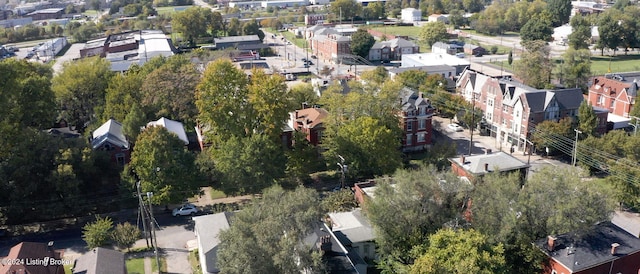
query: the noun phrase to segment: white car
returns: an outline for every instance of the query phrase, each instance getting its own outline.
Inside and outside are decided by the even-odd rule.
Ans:
[[[450,131],[459,132],[463,131],[463,129],[460,125],[453,123],[449,124],[447,126]]]
[[[185,204],[181,206],[181,207],[173,209],[172,214],[174,217],[179,216],[180,216],[194,215],[199,211],[195,205],[191,204]]]

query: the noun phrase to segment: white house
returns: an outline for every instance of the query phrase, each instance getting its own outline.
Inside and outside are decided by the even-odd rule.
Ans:
[[[197,238],[199,262],[200,262],[202,273],[206,274],[215,273],[219,273],[220,271],[217,267],[217,259],[218,245],[220,244],[219,233],[223,230],[229,229],[230,225],[230,219],[233,215],[233,212],[221,212],[223,213],[212,214],[194,217],[192,218],[195,224],[194,231]]]
[[[422,13],[420,9],[410,8],[406,8],[401,10],[401,21],[405,23],[413,23],[421,21],[422,17]]]
[[[428,18],[428,22],[441,22],[447,24],[449,23],[449,18],[448,20],[449,15],[447,14],[431,14]]]
[[[344,237],[346,241],[345,245],[350,247],[363,258],[375,259],[376,257],[374,239],[375,241],[375,233],[369,221],[363,216],[360,208],[357,208],[349,212],[334,212],[329,214],[332,224],[331,228],[334,234],[339,238]]]
[[[147,127],[160,126],[164,127],[165,128],[170,132],[174,134],[188,146],[189,142],[185,132],[183,124],[181,122],[175,121],[163,117],[156,121],[152,121],[147,124]]]
[[[428,66],[443,65],[450,66],[456,68],[456,75],[461,74],[464,69],[470,66],[470,61],[466,59],[460,58],[453,55],[448,54],[430,53],[421,53],[417,54],[406,54],[402,55],[401,60],[401,67],[419,67]]]

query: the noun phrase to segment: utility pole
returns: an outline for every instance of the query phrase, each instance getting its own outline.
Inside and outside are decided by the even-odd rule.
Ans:
[[[574,166],[576,165],[577,151],[578,138],[579,134],[583,134],[582,133],[580,130],[576,129],[573,130],[577,133],[576,134],[574,146],[574,152],[572,164]]]
[[[345,159],[340,155],[337,156],[340,158],[340,162],[336,164],[340,167],[341,171],[341,188],[345,188],[345,173],[347,172],[348,166],[344,163],[345,161]]]
[[[640,122],[640,118],[635,116],[631,116],[629,117],[635,119],[634,133],[634,137],[637,133],[637,130],[639,122]]]
[[[475,125],[475,94],[473,94],[472,99],[472,120],[470,125],[470,133],[469,152],[469,156],[473,155],[472,154],[473,140],[473,133]]]
[[[142,219],[143,228],[145,240],[146,241],[147,249],[149,246],[149,240],[147,230],[147,224],[145,215],[146,215],[144,208],[145,207],[141,194],[141,187],[139,179],[137,182],[137,193],[139,200],[139,209]]]
[[[152,243],[154,247],[154,250],[156,262],[158,268],[158,272],[161,273],[160,260],[159,262],[158,246],[157,239],[155,231],[154,220],[151,198],[153,196],[153,192],[147,192],[149,207],[151,222],[152,239]]]

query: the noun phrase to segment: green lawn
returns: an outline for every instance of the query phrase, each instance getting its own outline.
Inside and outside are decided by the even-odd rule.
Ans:
[[[167,272],[166,258],[162,257],[159,257],[160,264],[162,272],[165,273]],[[152,268],[152,272],[156,273],[157,271],[158,273],[158,268],[156,262],[155,257],[151,257]]]
[[[132,274],[145,274],[144,265],[144,258],[135,258],[127,260],[126,259],[126,263],[127,273]]]
[[[619,55],[611,57],[612,56],[600,56],[596,55],[591,57],[592,64],[591,69],[593,74],[598,75],[613,72],[611,73],[620,72],[640,71],[640,55],[635,54],[633,55]]]
[[[202,274],[201,265],[200,267],[198,251],[197,249],[190,252],[188,258],[190,264],[192,268],[193,274]]]
[[[192,6],[169,6],[167,7],[156,7],[156,10],[159,15],[164,15],[171,14],[177,12],[182,11],[190,7],[194,7]]]
[[[410,37],[417,39],[419,35],[420,29],[420,27],[414,26],[377,26],[373,28],[371,28],[383,33],[393,35],[407,36]]]
[[[210,199],[214,199],[223,198],[227,197],[227,196],[224,192],[211,188],[210,193]]]

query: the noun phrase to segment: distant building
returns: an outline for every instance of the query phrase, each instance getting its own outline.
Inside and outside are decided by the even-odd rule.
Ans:
[[[304,19],[305,17],[305,24],[306,26],[322,24],[326,19],[326,14],[305,14]]]
[[[264,43],[259,39],[258,35],[247,35],[243,36],[230,36],[224,37],[214,38],[214,43],[217,49],[233,48],[237,48],[240,46],[254,45],[258,45]]]
[[[116,34],[112,34],[105,38],[88,41],[80,51],[80,56],[83,58],[93,56],[99,56],[111,61],[111,70],[119,72],[126,71],[134,64],[142,65],[151,59],[157,56],[163,56],[168,57],[174,55],[175,50],[170,40],[162,31],[156,30],[136,30]]]
[[[445,54],[454,55],[459,52],[463,51],[463,47],[459,45],[450,43],[441,42],[437,42],[432,45],[431,49],[432,53]]]
[[[403,54],[412,54],[419,53],[419,46],[412,42],[401,38],[396,38],[391,40],[383,41],[377,41],[372,47],[369,52],[368,59],[371,61],[381,61],[400,60]]]
[[[347,212],[333,212],[328,214],[331,221],[331,228],[334,234],[344,245],[353,249],[361,258],[373,260],[377,258],[374,239],[376,238],[374,230],[368,219],[364,216],[360,207]]]
[[[325,128],[323,123],[325,118],[328,116],[328,112],[323,108],[303,106],[303,109],[289,113],[290,117],[288,121],[288,126],[294,130],[305,134],[308,142],[313,145],[317,145],[322,143],[322,138]]]
[[[449,15],[447,14],[431,14],[428,18],[428,22],[441,22],[447,24],[449,23]]]
[[[67,46],[68,42],[66,37],[61,37],[45,41],[42,45],[38,46],[35,50],[36,56],[42,60],[51,60]]]
[[[37,10],[27,14],[27,16],[30,16],[34,21],[43,20],[54,19],[58,19],[62,18],[62,16],[64,9],[62,8],[49,8],[47,9]]]
[[[284,8],[298,6],[308,6],[309,4],[309,0],[270,0],[268,1],[263,1],[261,2],[261,6],[262,8],[275,7]]]
[[[476,56],[477,55],[482,55],[486,53],[486,49],[480,46],[468,43],[463,46],[463,50],[465,54]]]
[[[420,67],[424,66],[445,65],[450,66],[456,68],[456,76],[462,73],[466,68],[470,66],[470,61],[448,54],[438,53],[420,53],[418,54],[408,54],[402,55],[401,62],[401,67],[407,68],[408,67]]]
[[[410,8],[406,8],[401,10],[401,21],[404,23],[413,23],[418,22],[422,20],[422,12],[420,9]]]
[[[594,77],[588,91],[588,100],[592,105],[606,109],[613,114],[624,117],[628,117],[631,110],[635,105],[636,99],[638,95],[640,76],[640,72],[630,72],[626,73],[612,73]]]

